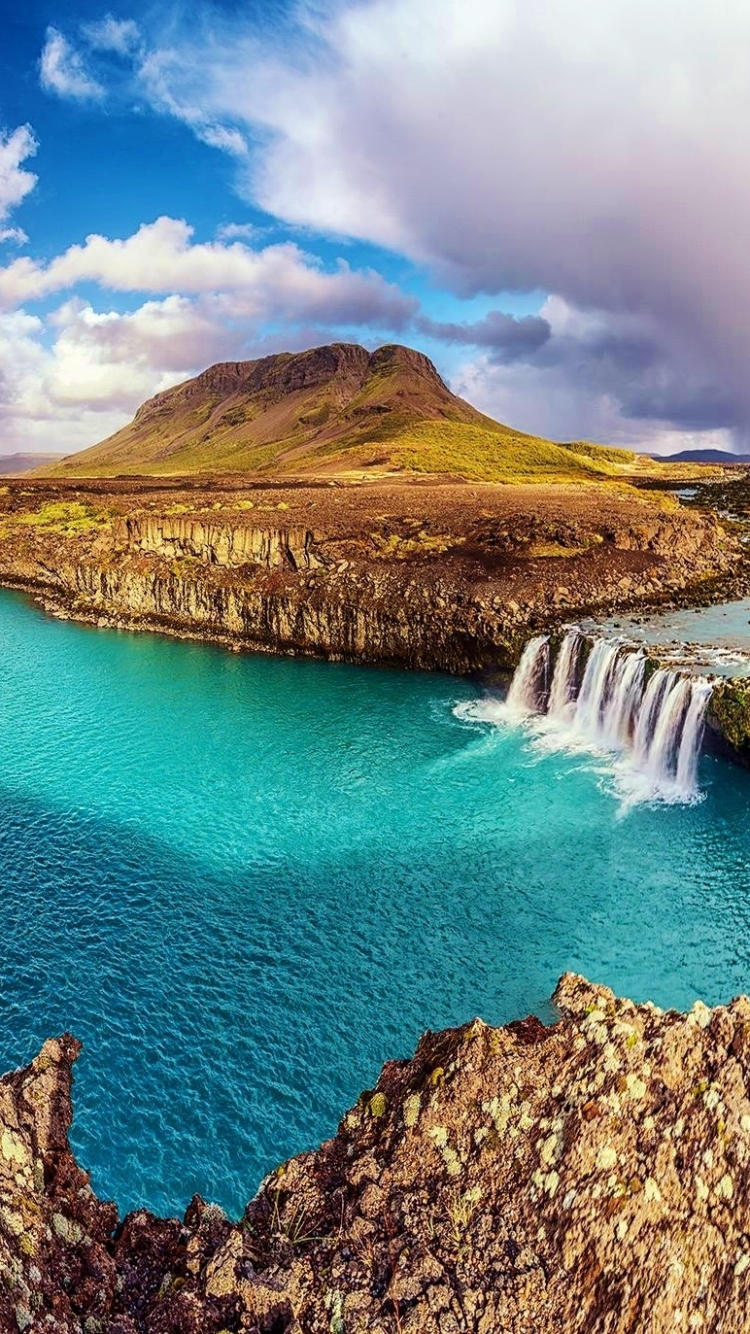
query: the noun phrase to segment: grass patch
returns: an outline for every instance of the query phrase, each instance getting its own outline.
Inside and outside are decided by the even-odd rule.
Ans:
[[[565,546],[556,542],[540,542],[531,542],[525,553],[530,558],[570,558],[580,554],[587,549],[582,546]]]
[[[617,468],[607,459],[579,454],[546,440],[521,434],[499,434],[496,430],[482,426],[437,420],[419,422],[399,432],[392,441],[388,452],[394,467],[414,472],[459,474],[470,480],[512,483],[535,481],[591,481],[617,476]]]
[[[633,466],[637,461],[638,457],[634,451],[611,446],[605,446],[586,441],[560,443],[559,447],[579,456],[590,459],[597,463],[609,463],[621,466]]]
[[[103,512],[81,501],[64,502],[49,502],[41,506],[39,510],[12,516],[11,522],[14,526],[35,527],[69,536],[109,525],[109,517]]]

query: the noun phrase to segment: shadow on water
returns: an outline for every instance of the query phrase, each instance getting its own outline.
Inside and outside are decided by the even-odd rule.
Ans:
[[[195,1189],[238,1213],[267,1169],[329,1134],[362,1087],[371,1085],[384,1058],[409,1054],[422,1028],[463,1022],[477,1013],[495,1023],[535,1009],[548,1018],[545,1002],[559,973],[570,966],[640,997],[686,1005],[698,994],[721,1000],[749,979],[747,795],[726,782],[725,767],[711,761],[714,782],[705,805],[678,814],[690,835],[688,853],[671,818],[674,858],[663,857],[664,811],[641,812],[639,837],[654,836],[647,874],[633,859],[631,820],[600,830],[581,864],[575,843],[561,845],[556,831],[503,830],[503,869],[493,849],[470,844],[447,849],[438,830],[424,831],[417,856],[356,852],[350,857],[301,860],[224,875],[132,829],[4,794],[0,824],[0,883],[4,920],[2,953],[3,1069],[29,1060],[45,1037],[69,1027],[86,1044],[77,1075],[73,1143],[100,1193],[113,1195],[123,1209],[144,1203],[163,1211],[181,1210]],[[711,865],[717,838],[723,841],[721,866]]]

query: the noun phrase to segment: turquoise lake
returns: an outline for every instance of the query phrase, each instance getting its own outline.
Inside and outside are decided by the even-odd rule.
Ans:
[[[68,1028],[86,1044],[77,1068],[73,1143],[98,1192],[116,1199],[122,1210],[139,1205],[180,1213],[196,1190],[237,1215],[270,1167],[335,1132],[339,1118],[388,1058],[410,1055],[422,1031],[481,1017],[499,1023],[535,1010],[544,1017],[558,974],[572,968],[634,997],[683,1007],[699,996],[713,1003],[750,988],[750,775],[710,756],[700,762],[701,802],[689,805],[623,805],[604,758],[543,751],[521,730],[455,715],[482,693],[478,685],[449,678],[238,654],[155,636],[98,631],[50,619],[17,594],[0,596],[0,985],[2,1070],[28,1062],[44,1038]]]

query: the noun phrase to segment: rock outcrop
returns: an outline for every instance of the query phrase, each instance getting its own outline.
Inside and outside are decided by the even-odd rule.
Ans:
[[[459,1029],[423,1036],[413,1060],[386,1064],[376,1088],[363,1094],[331,1142],[288,1162],[267,1178],[237,1225],[196,1197],[180,1223],[137,1211],[118,1225],[113,1207],[97,1201],[67,1144],[72,1064],[79,1048],[71,1037],[48,1042],[32,1065],[0,1082],[0,1327],[62,1334],[212,1334],[238,1330],[269,1334],[673,1334],[677,1330],[740,1334],[750,1330],[750,1005],[746,997],[712,1011],[698,1001],[687,1016],[618,999],[611,991],[566,974],[555,993],[561,1020],[548,1028],[533,1017],[497,1030],[477,1020]]]
[[[715,685],[707,718],[707,724],[712,739],[722,748],[727,748],[731,756],[750,768],[750,677],[736,677],[723,680]]]

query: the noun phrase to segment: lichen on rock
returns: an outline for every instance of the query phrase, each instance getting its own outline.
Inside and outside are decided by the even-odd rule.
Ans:
[[[686,1016],[620,998],[569,973],[555,991],[560,1020],[549,1027],[532,1017],[497,1030],[479,1022],[423,1037],[412,1060],[387,1063],[376,1086],[343,1118],[338,1135],[318,1150],[291,1160],[266,1180],[237,1225],[196,1196],[179,1222],[138,1210],[118,1225],[115,1208],[97,1200],[68,1146],[72,1066],[80,1048],[70,1036],[47,1043],[32,1065],[0,1080],[0,1329],[75,1334],[331,1334],[440,1334],[461,1330],[485,1334],[551,1334],[606,1330],[607,1334],[670,1334],[679,1329],[734,1334],[750,1331],[750,1007],[747,997],[713,1010],[698,1002]]]

